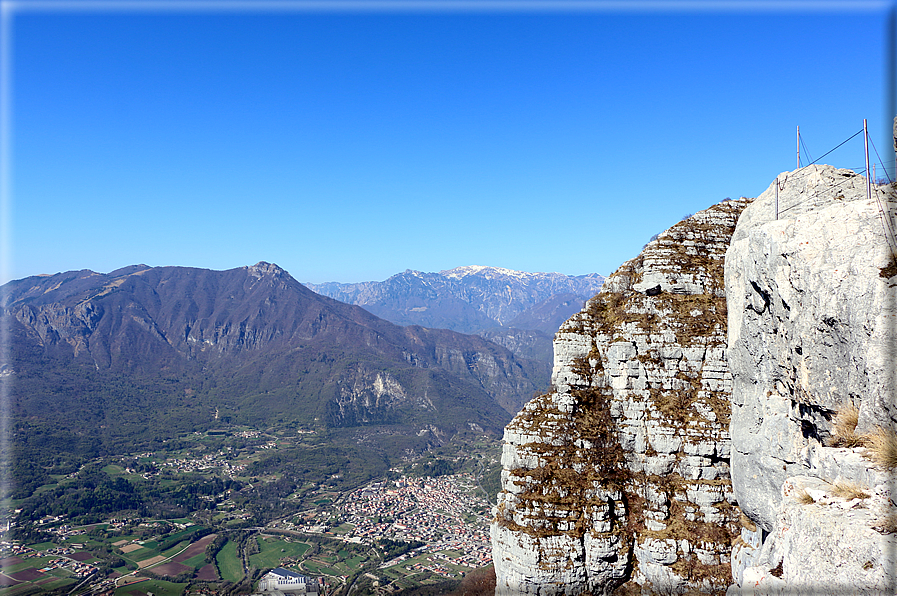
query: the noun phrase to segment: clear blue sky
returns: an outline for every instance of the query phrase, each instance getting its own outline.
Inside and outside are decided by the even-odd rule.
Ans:
[[[322,4],[317,12],[298,2],[256,9],[249,5],[169,3],[151,12],[130,3],[26,2],[4,3],[6,158],[3,281],[78,268],[105,272],[134,263],[226,269],[266,261],[278,263],[302,282],[382,280],[407,268],[434,272],[461,265],[491,265],[528,271],[608,274],[637,253],[651,235],[728,196],[757,196],[781,172],[796,168],[795,129],[799,125],[810,156],[816,158],[870,123],[872,141],[892,166],[893,77],[889,77],[888,27],[893,18],[891,2],[757,4],[635,3],[628,9],[602,2],[551,10],[544,4],[493,4],[490,11],[449,4]],[[863,142],[859,136],[823,161],[842,167],[863,167]]]

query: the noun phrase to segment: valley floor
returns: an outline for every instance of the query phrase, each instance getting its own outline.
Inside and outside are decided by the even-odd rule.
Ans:
[[[117,513],[94,523],[60,514],[25,520],[21,508],[11,516],[11,529],[0,534],[0,596],[24,596],[41,593],[178,596],[193,594],[251,594],[259,578],[269,569],[282,566],[309,576],[323,584],[324,594],[396,594],[426,586],[453,586],[473,570],[491,565],[491,547],[488,529],[491,507],[481,483],[483,472],[497,465],[498,440],[482,438],[471,444],[446,446],[390,469],[386,476],[355,487],[340,486],[339,473],[301,485],[284,498],[248,501],[246,495],[249,486],[258,491],[278,480],[278,470],[267,470],[265,475],[250,476],[254,463],[273,454],[284,444],[294,444],[264,433],[242,430],[234,436],[241,448],[220,444],[221,437],[198,436],[171,452],[131,454],[118,460],[91,463],[112,480],[123,478],[134,484],[159,482],[176,491],[179,482],[196,484],[197,477],[227,479],[247,487],[199,497],[204,509],[169,519],[138,517],[132,513]],[[47,496],[79,483],[79,472],[53,478],[55,484],[39,489],[27,506],[35,510],[42,494]],[[288,502],[287,515],[266,521],[258,512],[269,503],[281,507]],[[457,468],[454,473],[428,477],[420,474],[435,468]],[[42,503],[45,511],[53,511],[51,504]]]

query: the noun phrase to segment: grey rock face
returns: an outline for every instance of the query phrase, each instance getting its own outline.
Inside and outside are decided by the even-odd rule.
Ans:
[[[892,434],[897,417],[894,384],[897,286],[888,237],[897,227],[897,206],[892,188],[874,186],[872,200],[867,199],[865,177],[828,166],[812,166],[778,176],[778,220],[775,207],[776,181],[743,212],[726,255],[725,274],[729,327],[728,358],[733,380],[731,429],[732,443],[732,480],[738,505],[759,528],[733,558],[733,574],[740,587],[763,593],[812,593],[812,586],[858,586],[877,594],[894,580],[884,572],[893,562],[883,554],[882,535],[870,529],[872,505],[866,503],[863,515],[836,505],[800,505],[788,496],[795,486],[848,482],[882,494],[878,508],[891,506],[888,471],[874,468],[862,449],[838,448],[833,422],[837,412],[850,406],[858,409],[857,435],[882,427]],[[780,579],[767,573],[781,562],[783,566]],[[869,560],[855,561],[859,552]]]
[[[722,260],[745,200],[719,203],[666,231],[606,280],[603,290],[557,332],[554,344],[553,391],[529,402],[504,431],[502,485],[491,530],[498,595],[608,593],[629,580],[653,591],[724,590],[730,579],[728,560],[731,540],[740,530],[729,478],[729,396],[731,382],[725,358],[726,324]]]
[[[843,494],[838,488],[844,482],[829,483],[817,477],[795,475],[783,483],[774,532],[763,538],[763,531],[742,532],[743,543],[733,550],[732,568],[737,583],[728,590],[728,595],[842,596],[848,594],[894,594],[896,587],[893,574],[897,560],[897,536],[876,530],[883,524],[891,507],[886,486],[882,485],[854,496]]]

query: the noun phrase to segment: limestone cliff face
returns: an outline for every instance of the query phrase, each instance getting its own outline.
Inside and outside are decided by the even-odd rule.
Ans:
[[[723,591],[730,582],[729,555],[732,539],[740,530],[730,479],[729,398],[731,383],[726,361],[726,305],[723,282],[723,257],[746,201],[725,201],[671,227],[607,279],[601,292],[559,329],[554,344],[553,390],[529,402],[504,430],[502,486],[492,526],[493,554],[497,578],[497,595],[607,593],[630,580],[650,591],[696,589]]]
[[[732,480],[738,505],[756,526],[744,530],[733,557],[734,593],[769,594],[894,594],[897,545],[893,535],[874,530],[894,531],[892,470],[871,462],[862,434],[877,431],[893,439],[897,408],[895,399],[897,270],[887,239],[897,228],[897,208],[893,188],[874,186],[872,200],[866,199],[866,179],[853,172],[825,166],[813,166],[778,176],[779,216],[776,220],[775,183],[743,212],[725,260],[729,339],[729,364],[733,379],[732,410]]]

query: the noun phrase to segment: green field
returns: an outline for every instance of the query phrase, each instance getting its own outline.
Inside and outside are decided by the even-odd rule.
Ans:
[[[47,591],[56,589],[60,588],[64,586],[70,586],[76,583],[74,579],[70,578],[61,578],[56,580],[45,583],[40,584],[41,589]]]
[[[346,575],[345,571],[344,571],[315,562],[313,561],[307,560],[302,563],[303,568],[314,574],[318,575],[341,576]]]
[[[130,592],[135,589],[140,592],[146,593],[151,592],[156,596],[181,596],[187,584],[174,583],[161,580],[150,580],[134,584],[118,588],[115,592],[115,596],[131,596]]]
[[[198,569],[202,567],[208,563],[204,552],[183,561],[178,561],[182,564]]]
[[[44,492],[51,490],[57,487],[59,483],[51,483],[44,485],[37,488],[34,493],[35,495],[39,495]]]
[[[239,582],[243,576],[242,566],[236,550],[236,543],[232,541],[228,541],[216,556],[216,560],[222,579],[226,581]]]
[[[129,553],[124,553],[120,555],[123,559],[132,561],[137,562],[145,560],[157,556],[158,553],[154,550],[148,549],[144,547],[138,550],[132,551]]]
[[[260,568],[274,568],[280,566],[280,559],[288,557],[296,559],[301,559],[304,554],[310,547],[307,543],[288,542],[282,539],[264,537],[259,537],[256,539],[259,546],[260,552],[250,556],[250,563],[253,567]]]
[[[26,569],[32,568],[39,569],[43,567],[52,559],[59,558],[54,555],[52,556],[37,557],[24,559],[22,563],[7,566],[4,570],[5,573],[14,573]]]

